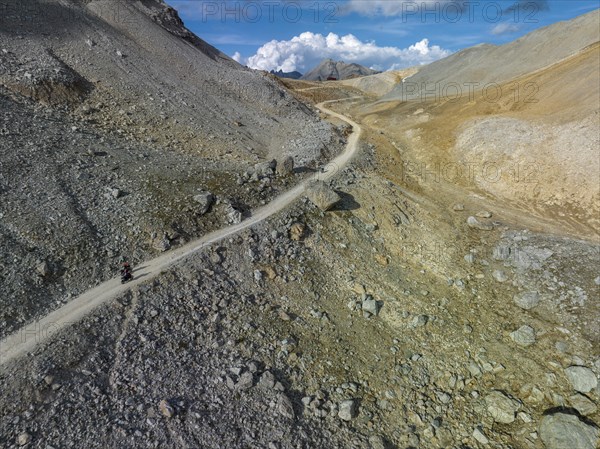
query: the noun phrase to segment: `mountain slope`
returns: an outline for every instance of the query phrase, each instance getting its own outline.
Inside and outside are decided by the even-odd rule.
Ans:
[[[571,20],[557,23],[537,30],[510,43],[500,46],[482,44],[459,52],[421,68],[418,74],[412,77],[409,82],[402,84],[383,98],[390,101],[399,100],[432,99],[435,89],[438,96],[448,88],[449,95],[455,94],[456,88],[449,87],[458,85],[464,95],[468,95],[469,89],[480,90],[493,83],[502,83],[541,69],[568,57],[600,40],[600,12],[597,10]]]
[[[71,295],[87,289],[93,283],[113,276],[121,255],[136,261],[226,224],[232,208],[243,214],[293,182],[293,177],[272,179],[270,184],[248,181],[255,164],[292,154],[297,166],[314,165],[340,148],[338,135],[314,111],[291,96],[273,76],[246,69],[188,31],[175,12],[162,1],[148,0],[131,2],[54,0],[42,2],[25,0],[15,10],[14,3],[0,0],[0,11],[15,12],[0,18],[0,278],[3,289],[0,317],[2,334],[10,331]],[[195,196],[208,189],[217,200],[208,213],[200,213]]]
[[[270,73],[276,76],[281,78],[292,79],[300,79],[303,75],[299,72],[295,71],[291,72],[283,72],[282,70],[276,71],[272,70]]]
[[[10,89],[53,104],[70,102],[73,107],[86,110],[98,122],[109,121],[107,128],[121,128],[124,134],[144,138],[151,137],[166,146],[184,148],[219,158],[229,150],[250,161],[285,151],[309,159],[320,153],[322,139],[312,137],[328,128],[314,121],[315,115],[293,99],[273,80],[241,66],[185,29],[175,11],[161,1],[123,2],[56,0],[42,3],[32,0],[21,2],[23,11],[29,11],[34,20],[7,20],[0,29],[1,63],[0,82]],[[211,135],[224,137],[206,145]],[[103,113],[94,107],[100,103],[107,107]],[[233,122],[241,123],[247,127],[240,130]],[[14,39],[20,35],[26,35],[28,39]],[[250,128],[260,132],[249,133]]]

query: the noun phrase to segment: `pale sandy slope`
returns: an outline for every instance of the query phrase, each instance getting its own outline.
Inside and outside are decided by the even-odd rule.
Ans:
[[[362,77],[339,81],[339,83],[347,86],[356,88],[371,96],[380,97],[392,91],[402,80],[414,75],[418,72],[419,67],[413,67],[402,70],[389,71],[377,74]]]
[[[99,306],[115,298],[126,291],[152,279],[168,268],[195,252],[201,249],[263,221],[291,204],[303,195],[307,186],[314,178],[302,182],[292,189],[281,195],[265,206],[255,211],[251,217],[241,223],[215,231],[176,250],[141,264],[135,271],[135,279],[127,284],[121,284],[119,277],[103,283],[81,295],[43,318],[10,336],[0,342],[0,363],[4,364],[31,351],[35,346],[46,341],[58,331],[81,319]],[[356,122],[325,107],[330,101],[317,105],[321,111],[348,123],[353,129],[343,153],[330,162],[324,173],[318,173],[318,179],[326,181],[332,178],[350,161],[357,151],[361,128]]]
[[[599,26],[600,16],[599,9],[571,20],[557,23],[534,31],[510,43],[499,46],[483,44],[460,51],[448,57],[425,66],[406,83],[400,84],[383,98],[388,101],[430,99],[433,95],[425,91],[432,91],[435,85],[443,92],[446,86],[459,86],[467,91],[472,85],[476,91],[492,83],[503,83],[547,67],[573,55],[600,40],[600,30]]]

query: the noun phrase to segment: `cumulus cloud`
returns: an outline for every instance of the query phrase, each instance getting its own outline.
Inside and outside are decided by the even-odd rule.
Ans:
[[[254,69],[265,70],[281,70],[285,72],[298,71],[305,72],[319,64],[323,59],[330,58],[336,60],[342,60],[347,63],[356,63],[380,70],[394,69],[424,64],[448,56],[451,52],[436,45],[430,45],[429,40],[425,38],[407,48],[402,49],[395,47],[378,47],[375,42],[364,42],[351,34],[340,36],[331,32],[326,36],[317,33],[305,32],[288,40],[279,41],[273,40],[265,44],[257,50],[256,54],[244,60],[239,61]]]
[[[242,63],[242,55],[238,52],[237,51],[232,55],[232,59],[239,63]]]
[[[500,23],[496,25],[492,28],[491,33],[494,35],[500,35],[511,34],[519,31],[520,30],[520,26],[514,23],[503,22],[505,23]]]

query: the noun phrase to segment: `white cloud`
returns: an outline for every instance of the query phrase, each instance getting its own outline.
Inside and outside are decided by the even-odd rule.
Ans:
[[[511,34],[519,31],[520,30],[520,26],[516,24],[507,22],[503,22],[505,23],[500,23],[496,25],[492,28],[491,33],[494,35],[498,35]]]
[[[232,55],[232,59],[239,63],[242,63],[242,55],[238,52],[237,51]]]
[[[393,47],[378,47],[375,42],[363,42],[351,34],[340,36],[330,32],[327,36],[310,32],[305,32],[289,40],[279,41],[275,40],[268,42],[258,49],[256,54],[240,62],[252,68],[262,70],[282,70],[287,73],[296,70],[304,73],[319,64],[323,59],[330,58],[336,60],[342,60],[347,63],[355,63],[384,70],[413,66],[432,62],[438,59],[448,56],[451,52],[436,45],[431,45],[426,38],[404,49]]]

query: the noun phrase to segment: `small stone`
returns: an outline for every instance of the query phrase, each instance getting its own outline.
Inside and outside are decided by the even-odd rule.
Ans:
[[[339,405],[338,417],[345,421],[350,421],[357,416],[357,404],[355,400],[351,399],[342,401]]]
[[[476,217],[480,218],[484,218],[488,219],[492,217],[492,213],[488,211],[481,211],[477,213],[476,212]]]
[[[419,315],[414,317],[411,323],[412,327],[421,327],[426,325],[430,318],[426,315]]]
[[[559,341],[555,343],[555,349],[560,352],[562,353],[566,353],[568,349],[568,344],[564,341]]]
[[[252,373],[248,371],[242,374],[239,379],[236,385],[237,389],[240,390],[246,390],[250,389],[253,385],[254,381],[254,377]]]
[[[513,299],[516,304],[521,308],[525,310],[530,310],[538,305],[540,298],[539,292],[535,291],[528,291],[515,296]]]
[[[455,204],[453,207],[453,211],[457,212],[464,211],[465,208],[463,204]]]
[[[159,405],[159,409],[163,416],[170,418],[174,416],[175,412],[173,408],[169,403],[167,400],[164,399],[160,401]]]
[[[378,306],[377,301],[370,297],[369,297],[362,302],[362,311],[367,312],[372,315],[378,315],[379,311],[379,307]]]
[[[475,440],[476,440],[480,443],[485,445],[489,444],[489,440],[483,432],[479,427],[476,427],[473,432],[473,436]]]
[[[592,370],[586,367],[582,366],[571,366],[565,369],[565,373],[573,388],[577,391],[581,393],[587,393],[591,391],[596,388],[598,384],[598,380],[596,376]]]
[[[123,196],[123,192],[120,189],[116,188],[111,188],[110,191],[111,196],[115,199],[117,199]]]
[[[571,448],[584,449],[597,449],[598,445],[599,432],[597,428],[580,421],[577,416],[563,413],[556,413],[543,417],[540,423],[539,432],[540,437],[547,449],[567,449]]]
[[[523,412],[519,412],[517,415],[520,420],[525,423],[529,423],[532,422],[532,419],[527,413]]]
[[[509,397],[501,391],[494,391],[487,396],[486,395],[485,401],[487,406],[487,410],[496,422],[507,424],[514,422],[516,413],[520,409],[521,405],[518,401]]]
[[[534,329],[526,325],[522,325],[519,329],[515,331],[510,334],[511,339],[516,343],[521,346],[526,347],[530,346],[535,343],[536,339]]]
[[[466,255],[465,254],[464,259],[466,262],[471,264],[475,262],[475,258],[474,254],[470,253]]]
[[[278,162],[276,170],[277,174],[284,177],[293,174],[294,168],[294,160],[292,156],[287,156],[280,162]]]
[[[475,217],[471,216],[467,218],[467,222],[468,226],[474,229],[482,230],[483,231],[489,231],[493,230],[493,225],[489,223],[486,223],[478,221]]]
[[[492,274],[493,278],[498,282],[505,282],[508,278],[504,272],[505,271],[499,270],[494,270]]]
[[[31,441],[32,438],[30,434],[25,432],[22,433],[17,436],[17,443],[19,446],[23,446],[27,444]]]
[[[304,237],[306,229],[306,226],[302,223],[298,222],[294,222],[291,226],[289,230],[289,236],[291,240],[295,241],[299,241]]]
[[[274,375],[269,371],[265,371],[261,376],[259,381],[259,385],[263,388],[268,390],[273,389],[276,381]]]
[[[43,261],[36,266],[36,272],[37,272],[39,276],[44,277],[48,276],[50,272],[49,266],[47,262]]]

